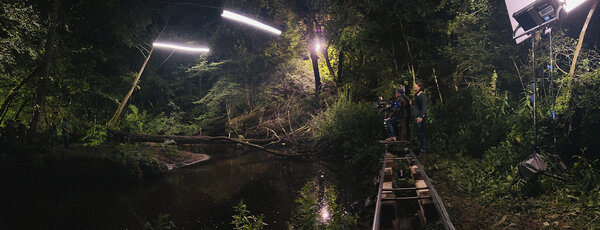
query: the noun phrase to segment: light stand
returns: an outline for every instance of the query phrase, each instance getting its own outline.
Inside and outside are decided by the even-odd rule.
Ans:
[[[535,70],[535,42],[536,38],[535,33],[536,35],[537,30],[533,30],[531,37],[531,41],[532,47],[531,47],[532,69],[532,76],[533,80],[532,87],[532,95],[533,117],[533,129],[534,133],[533,142],[533,146],[534,154],[538,153],[537,152],[537,126],[536,111],[537,113],[536,106],[536,96],[537,90]]]
[[[546,174],[547,166],[543,159],[539,153],[537,138],[537,110],[536,106],[537,86],[537,79],[535,75],[535,36],[538,32],[551,27],[553,23],[559,21],[561,10],[569,11],[582,3],[583,1],[571,3],[557,0],[505,0],[513,31],[513,38],[517,44],[531,37],[532,46],[531,49],[533,83],[531,84],[532,94],[531,98],[533,109],[533,154],[523,161],[518,164],[518,169],[520,177],[526,180],[533,179],[540,175],[546,175],[558,179],[565,180],[561,178],[547,173]],[[551,110],[554,148],[554,157],[559,158],[559,169],[566,170],[566,166],[556,154],[556,145],[555,116],[554,103]],[[552,98],[553,92],[553,64],[552,35],[550,29],[550,73],[549,93]],[[521,179],[517,176],[509,186],[509,188]]]

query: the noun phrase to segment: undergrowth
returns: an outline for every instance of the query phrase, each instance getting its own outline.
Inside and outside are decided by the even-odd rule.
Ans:
[[[528,99],[524,98],[516,102],[511,102],[505,93],[499,93],[493,86],[483,85],[464,91],[445,106],[433,107],[430,111],[431,126],[430,130],[433,142],[432,153],[422,159],[429,175],[438,189],[457,228],[466,229],[497,228],[520,229],[600,229],[600,165],[592,153],[587,153],[585,149],[564,154],[559,153],[567,163],[568,169],[565,173],[556,168],[557,160],[547,152],[554,150],[550,140],[549,116],[543,111],[550,107],[542,102],[538,117],[541,121],[538,131],[540,150],[549,167],[548,173],[562,177],[565,181],[542,175],[528,181],[521,180],[513,186],[509,187],[512,182],[518,179],[517,164],[530,157],[533,152],[533,140],[531,112],[531,106]],[[561,122],[570,121],[567,117],[557,121],[557,130],[564,131],[558,145],[566,146],[581,141],[569,135]],[[585,121],[571,120],[570,126],[584,128]],[[596,106],[580,111],[584,115],[596,110]]]
[[[382,121],[379,117],[376,110],[372,108],[371,104],[363,102],[354,102],[344,96],[339,96],[337,100],[327,107],[323,113],[313,118],[312,128],[314,132],[314,140],[323,142],[333,151],[351,158],[351,163],[359,163],[367,166],[363,168],[378,168],[377,160],[383,151],[382,146],[375,141],[382,138],[383,128]]]

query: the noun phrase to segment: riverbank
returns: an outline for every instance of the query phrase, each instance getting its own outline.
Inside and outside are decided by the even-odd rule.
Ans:
[[[210,159],[209,155],[177,150],[177,146],[156,146],[140,144],[118,144],[111,143],[95,147],[87,147],[75,144],[69,148],[59,147],[44,150],[29,148],[15,149],[9,152],[0,153],[0,178],[4,181],[8,181],[15,184],[36,183],[91,185],[103,185],[125,183],[136,183],[157,177],[171,170],[195,164]]]

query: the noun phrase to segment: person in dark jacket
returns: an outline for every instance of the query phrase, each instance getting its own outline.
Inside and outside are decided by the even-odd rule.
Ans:
[[[408,100],[404,95],[404,89],[398,89],[395,93],[395,97],[391,101],[390,114],[385,120],[387,129],[388,137],[385,141],[407,141],[406,119],[408,113],[409,115],[409,110],[406,109],[409,108],[409,104]]]
[[[426,150],[426,141],[425,130],[426,124],[427,96],[424,90],[422,81],[418,81],[414,84],[413,89],[416,93],[412,104],[413,108],[413,115],[416,121],[416,128],[417,134],[420,144],[420,150],[423,154]]]

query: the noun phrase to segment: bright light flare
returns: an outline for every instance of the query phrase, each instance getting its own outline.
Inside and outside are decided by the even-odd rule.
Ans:
[[[324,222],[328,221],[330,218],[330,214],[326,206],[323,206],[320,211],[321,220]]]
[[[230,19],[250,25],[267,31],[273,33],[277,35],[281,35],[281,31],[250,18],[237,14],[231,12],[226,10],[224,10],[221,16]]]
[[[587,0],[565,0],[565,10],[568,12],[577,7],[586,1]]]
[[[153,45],[154,47],[167,48],[171,49],[178,50],[193,52],[200,52],[205,53],[209,52],[209,48],[205,47],[188,47],[171,44],[162,43],[156,42],[154,42]]]
[[[322,45],[319,39],[315,39],[314,45],[315,51],[315,52],[319,53],[317,52],[321,51]]]

